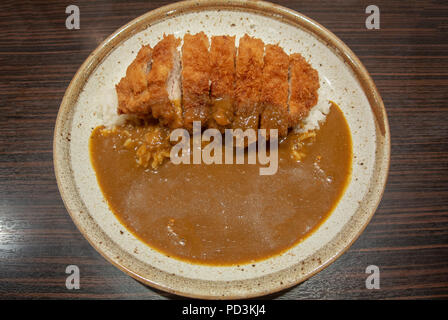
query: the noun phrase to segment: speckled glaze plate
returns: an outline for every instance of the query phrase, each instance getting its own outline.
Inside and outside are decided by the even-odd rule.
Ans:
[[[214,299],[248,298],[276,292],[302,282],[327,266],[351,246],[367,225],[374,213],[382,196],[388,172],[390,149],[390,137],[386,113],[380,96],[368,73],[353,52],[332,33],[311,19],[289,9],[265,2],[255,1],[211,1],[178,2],[144,14],[114,32],[87,58],[72,80],[61,103],[54,134],[54,164],[59,189],[67,209],[77,227],[94,248],[113,264],[134,278],[153,287],[184,296]],[[266,43],[279,43],[287,53],[299,52],[319,71],[321,86],[320,95],[336,102],[344,113],[351,131],[353,143],[353,166],[351,180],[342,198],[327,220],[311,235],[289,250],[277,256],[249,265],[219,267],[196,265],[170,258],[152,249],[137,239],[121,225],[109,209],[99,188],[89,157],[88,139],[93,128],[102,124],[101,111],[103,102],[122,76],[142,44],[156,45],[164,33],[181,37],[187,32],[194,33],[204,31],[208,36],[227,34],[239,37],[245,33],[260,38]]]

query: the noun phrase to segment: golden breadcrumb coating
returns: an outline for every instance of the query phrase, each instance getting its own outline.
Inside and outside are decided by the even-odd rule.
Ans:
[[[210,93],[212,100],[212,115],[207,126],[222,130],[230,126],[233,121],[233,107],[235,76],[235,36],[214,36],[211,38],[210,57],[211,70],[210,75],[211,84]]]
[[[118,101],[118,114],[132,113],[141,114],[146,114],[150,112],[149,105],[149,94],[147,90],[147,76],[148,64],[150,66],[153,49],[148,45],[144,45],[139,51],[136,58],[134,60],[128,67],[125,75],[116,86]]]
[[[176,38],[171,34],[169,35],[164,35],[163,39],[154,47],[152,58],[152,67],[148,75],[148,90],[150,97],[151,110],[154,117],[159,119],[161,123],[172,128],[177,128],[182,126],[182,116],[181,112],[180,101],[170,101],[167,86],[168,80],[174,67],[174,61],[177,55],[177,48],[180,43],[180,39]]]
[[[245,35],[240,39],[238,50],[235,45],[235,36],[211,36],[211,46],[205,32],[194,35],[185,34],[181,59],[177,49],[181,41],[173,35],[164,35],[163,39],[152,49],[149,45],[142,46],[135,59],[127,69],[126,74],[116,86],[118,101],[118,114],[133,114],[147,118],[151,116],[159,120],[162,125],[172,128],[183,127],[191,131],[193,121],[201,121],[202,125],[219,129],[222,133],[226,128],[255,129],[266,129],[269,139],[269,129],[278,129],[280,137],[287,136],[289,127],[297,126],[318,101],[319,77],[317,71],[299,54],[287,55],[279,45],[264,45],[262,40]]]
[[[278,136],[283,137],[287,135],[288,131],[288,104],[289,85],[288,81],[289,57],[278,45],[267,45],[265,51],[263,73],[262,102],[263,110],[260,122],[260,128],[267,129],[267,135],[269,138],[269,129],[278,129]]]
[[[195,35],[187,34],[184,37],[184,42],[182,48],[182,87],[184,115],[184,127],[191,130],[193,121],[201,121],[202,126],[206,125],[210,112],[210,100],[209,95],[210,83],[210,67],[209,40],[203,31]]]
[[[295,126],[307,115],[309,111],[318,101],[318,90],[320,86],[318,72],[314,69],[311,66],[300,54],[297,53],[290,56],[290,88],[289,111],[289,115],[290,119],[289,124],[291,126]]]
[[[211,70],[210,76],[211,84],[211,96],[215,98],[220,98],[224,96],[228,96],[233,97],[235,76],[235,36],[213,36],[211,39],[210,58]]]
[[[250,37],[246,33],[239,41],[238,55],[236,61],[236,75],[235,98],[235,118],[232,127],[244,129],[250,128],[254,129],[258,128],[262,83],[263,58],[264,52],[264,44],[262,40]]]

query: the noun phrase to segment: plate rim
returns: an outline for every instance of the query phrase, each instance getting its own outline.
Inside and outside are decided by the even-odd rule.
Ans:
[[[56,180],[61,197],[67,210],[78,229],[91,246],[113,265],[135,279],[154,288],[182,296],[205,299],[236,299],[258,297],[287,289],[306,280],[327,267],[350,248],[363,232],[376,212],[385,190],[390,164],[390,130],[386,110],[380,94],[368,72],[359,59],[346,44],[330,31],[312,19],[291,9],[265,1],[221,0],[188,0],[163,6],[148,12],[132,20],[115,31],[104,40],[86,59],[77,71],[66,90],[58,111],[53,138],[53,161]],[[207,285],[208,293],[187,291],[185,283],[183,291],[168,285],[155,279],[149,279],[132,270],[123,263],[126,259],[137,259],[119,248],[125,258],[111,257],[111,249],[104,244],[100,245],[95,239],[95,235],[89,234],[83,228],[76,214],[83,214],[79,206],[83,199],[72,199],[71,189],[66,184],[67,176],[72,174],[67,144],[67,137],[63,136],[64,123],[71,121],[65,118],[75,104],[82,89],[87,80],[96,68],[113,49],[126,39],[155,23],[186,13],[213,9],[226,9],[253,12],[294,25],[314,34],[319,40],[323,41],[335,51],[344,61],[348,63],[368,100],[374,116],[377,140],[376,145],[378,150],[375,159],[374,173],[378,173],[371,190],[361,202],[370,202],[365,199],[369,194],[373,202],[366,208],[369,212],[350,235],[349,239],[344,239],[335,250],[336,252],[325,261],[302,276],[297,275],[292,281],[280,282],[267,289],[261,290],[247,290],[246,294],[225,295],[221,294],[211,294],[212,290]],[[229,286],[237,284],[244,287],[242,283],[255,281],[259,279],[275,277],[275,274],[288,272],[288,268],[272,274],[245,280],[237,280],[226,282]],[[178,275],[166,275],[178,278],[185,282],[211,282],[207,280],[188,279]],[[341,235],[359,211],[359,209],[337,235]],[[108,236],[97,226],[96,226],[100,235]],[[194,289],[199,290],[204,286],[200,284]],[[76,190],[73,176],[71,176],[72,182]],[[320,248],[313,256],[324,248]],[[109,245],[114,243],[110,240]],[[166,272],[156,269],[162,273]]]

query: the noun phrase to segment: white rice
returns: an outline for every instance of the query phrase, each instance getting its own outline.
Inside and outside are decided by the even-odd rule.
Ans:
[[[330,110],[331,104],[329,100],[322,96],[322,95],[319,89],[319,98],[317,103],[310,111],[307,117],[303,119],[302,123],[293,128],[293,131],[297,133],[303,133],[314,130],[318,130],[321,124],[325,122],[327,116]]]
[[[110,88],[108,89],[104,89],[104,91],[96,97],[97,101],[96,105],[98,105],[100,110],[99,116],[101,117],[102,122],[105,127],[111,127],[115,125],[121,125],[125,123],[125,121],[132,116],[124,114],[119,116],[117,112],[118,105],[118,101],[117,94],[115,88]]]

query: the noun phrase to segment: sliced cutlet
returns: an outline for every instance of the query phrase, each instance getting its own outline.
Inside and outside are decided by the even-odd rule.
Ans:
[[[210,90],[212,110],[208,125],[211,128],[216,128],[222,131],[226,128],[230,128],[233,121],[233,106],[234,96],[235,74],[235,36],[214,36],[211,38],[210,57],[210,62],[211,70],[210,74],[211,86]]]
[[[210,69],[209,40],[203,31],[195,35],[187,34],[184,37],[182,49],[182,96],[184,112],[184,127],[192,131],[193,121],[200,121],[202,126],[206,126],[210,113],[210,99],[209,95],[210,83]]]
[[[118,114],[137,114],[144,115],[150,113],[148,85],[147,76],[149,68],[151,67],[152,49],[149,45],[144,45],[139,51],[135,59],[128,67],[126,71],[126,76],[122,78],[116,86],[116,90],[118,99]]]
[[[154,47],[152,58],[152,67],[148,75],[148,89],[150,97],[150,105],[153,117],[158,119],[162,124],[172,128],[178,128],[182,126],[181,88],[180,70],[181,70],[179,53],[177,49],[180,43],[180,39],[176,38],[172,35],[164,35],[163,39]]]
[[[318,72],[314,69],[311,66],[300,54],[297,53],[290,56],[290,87],[289,110],[289,126],[297,126],[303,118],[307,116],[309,111],[318,101],[318,90],[320,86]]]
[[[233,128],[239,128],[244,130],[249,128],[258,129],[261,97],[264,44],[262,40],[250,37],[246,33],[239,41],[238,55],[236,61],[236,73],[235,96],[235,107]]]
[[[260,129],[266,129],[267,137],[269,137],[269,129],[278,129],[278,137],[285,137],[288,132],[288,101],[289,85],[288,81],[289,57],[278,45],[267,45],[265,49],[263,73],[262,104],[262,112],[260,122]]]

